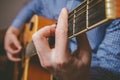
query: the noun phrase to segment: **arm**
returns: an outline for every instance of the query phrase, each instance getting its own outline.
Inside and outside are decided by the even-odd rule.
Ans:
[[[77,37],[78,45],[79,43],[78,48],[73,54],[72,56],[70,53],[68,47],[68,34],[67,36],[68,28],[68,14],[66,9],[64,8],[61,12],[61,13],[58,20],[58,24],[56,25],[47,26],[37,32],[33,35],[33,41],[37,50],[37,53],[38,55],[42,66],[47,69],[54,75],[56,79],[61,80],[88,80],[89,76],[89,70],[91,58],[91,53],[90,55],[91,50],[87,39],[85,34],[83,34]],[[52,36],[55,35],[55,46],[54,48],[50,48],[47,38],[52,35]]]
[[[37,0],[32,0],[22,8],[16,17],[11,25],[13,27],[15,27],[19,29],[26,23],[27,23],[36,12],[37,6],[36,5],[38,4]]]
[[[115,20],[112,22],[107,26],[105,26],[106,28],[105,34],[104,38],[99,47],[96,55],[96,58],[98,58],[97,60],[95,59],[96,60],[93,59],[92,70],[90,70],[94,72],[91,73],[91,77],[94,79],[92,80],[96,79],[107,80],[111,79],[115,79],[115,80],[119,79],[120,67],[119,62],[120,64],[120,19],[116,19],[118,20]],[[97,62],[99,65],[94,64]],[[96,73],[96,74],[94,73],[95,71]],[[101,77],[102,76],[104,77]]]
[[[37,6],[35,6],[37,2],[37,0],[33,0],[27,4],[20,12],[14,20],[12,24],[8,29],[5,36],[4,45],[8,58],[13,61],[20,61],[20,58],[16,57],[17,54],[21,51],[22,47],[20,42],[18,38],[19,34],[20,36],[20,31],[22,27],[23,29],[23,25],[31,18],[34,13],[35,15],[36,8],[35,7]]]
[[[106,29],[106,33],[104,38],[100,46],[99,45],[98,53],[97,53],[101,61],[101,63],[103,62],[105,64],[99,64],[101,65],[99,66],[106,67],[107,69],[111,69],[115,70],[116,68],[112,67],[114,66],[118,67],[119,66],[120,68],[120,66],[116,64],[119,63],[119,59],[120,55],[119,57],[120,53],[120,19],[118,19],[116,20],[111,23],[110,24]],[[119,70],[116,70],[116,72],[117,71]]]
[[[4,44],[4,45],[8,58],[13,61],[20,61],[20,58],[15,57],[15,55],[16,55],[21,51],[22,47],[18,39],[18,34],[19,36],[20,32],[17,28],[11,27],[10,27],[7,31],[5,35]]]

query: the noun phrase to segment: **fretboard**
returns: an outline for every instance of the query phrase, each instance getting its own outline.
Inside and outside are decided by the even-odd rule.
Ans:
[[[81,4],[69,13],[68,22],[69,23],[68,30],[68,37],[71,38],[76,36],[91,29],[96,27],[106,22],[113,20],[117,18],[120,18],[120,0],[84,0]]]

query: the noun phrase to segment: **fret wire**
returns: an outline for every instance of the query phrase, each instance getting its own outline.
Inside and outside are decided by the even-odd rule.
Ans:
[[[86,10],[84,10],[78,14],[80,14],[73,18],[73,17],[70,19],[69,17],[68,20],[70,20],[76,18],[78,16],[87,11]],[[74,16],[74,14],[78,13],[79,11],[86,7],[85,5],[81,7],[83,7],[74,13],[74,12],[72,12],[73,13],[72,16]],[[76,10],[76,9],[75,10]],[[74,11],[74,10],[73,10]]]
[[[105,2],[103,1],[101,4],[99,4],[95,7],[95,10],[98,10],[94,12],[94,9],[91,9],[89,10],[89,21],[90,23],[89,23],[89,26],[90,26],[96,23],[96,22],[99,22],[101,20],[105,18],[106,18],[106,14],[105,14]],[[102,8],[102,10],[100,10]],[[94,13],[93,12],[94,12]],[[96,15],[96,16],[95,15]]]
[[[72,20],[70,23],[69,21],[68,27],[69,25],[68,30],[68,36],[74,35],[73,34],[73,24],[72,26],[73,22]],[[72,28],[72,29],[71,30],[71,28]]]
[[[75,19],[82,15],[82,14],[86,12],[86,10],[83,11],[73,18],[69,19],[71,20]]]
[[[74,14],[74,18],[73,23],[73,35],[75,32],[75,19],[76,15]],[[74,10],[74,13],[77,11],[75,10]]]
[[[87,5],[86,12],[86,29],[87,29],[89,24],[88,22],[89,16],[88,18],[89,11],[88,13],[89,5]],[[89,0],[87,0],[87,4],[89,4]]]
[[[70,19],[67,20],[72,20],[80,16],[81,15],[83,15],[81,14],[87,11],[86,10],[82,11],[81,13],[78,13],[80,14],[75,17]],[[93,7],[95,7],[95,5],[87,9],[88,10],[92,8]],[[98,4],[97,2],[96,6]],[[102,1],[104,0],[99,0]],[[73,15],[76,13],[72,14]],[[78,12],[77,10],[76,12]],[[92,0],[92,1],[93,1],[94,0]]]
[[[73,17],[74,12],[73,11],[68,14],[68,18],[69,20],[72,16]]]

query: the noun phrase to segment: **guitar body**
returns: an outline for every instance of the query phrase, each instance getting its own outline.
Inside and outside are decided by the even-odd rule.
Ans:
[[[36,56],[34,56],[28,59],[30,59],[29,62],[28,61],[25,61],[24,73],[22,78],[22,80],[52,80],[52,75],[48,71],[41,67],[39,60],[36,54]],[[28,74],[26,75],[26,73]],[[26,59],[26,60],[28,60]],[[27,67],[27,68],[26,67]],[[27,70],[26,70],[27,69]]]
[[[40,62],[37,55],[30,57],[25,58],[27,57],[24,57],[23,65],[24,69],[22,80],[52,80],[52,76],[48,71],[41,67]],[[29,23],[25,25],[25,29],[23,35],[23,39],[22,39],[24,47],[25,49],[27,45],[28,44],[32,42],[32,35],[38,30],[47,25],[50,25],[56,22],[55,20],[48,19],[44,17],[39,17],[41,16],[34,15],[31,20],[30,23]]]

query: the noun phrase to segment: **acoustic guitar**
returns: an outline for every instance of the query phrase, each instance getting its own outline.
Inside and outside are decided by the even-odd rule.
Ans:
[[[94,28],[102,24],[106,24],[104,23],[109,22],[115,19],[120,18],[120,0],[84,0],[83,2],[68,14],[69,15],[68,20],[68,38],[70,39],[78,35]],[[52,75],[40,66],[40,64],[39,60],[37,56],[34,55],[36,55],[36,51],[33,43],[32,42],[32,35],[38,30],[47,25],[49,25],[57,22],[55,21],[57,20],[48,19],[44,17],[39,17],[41,16],[34,15],[32,18],[31,22],[28,24],[26,24],[25,30],[23,36],[23,43],[25,47],[25,55],[24,60],[25,58],[24,69],[24,73],[22,79],[23,80],[53,80],[52,77]]]

